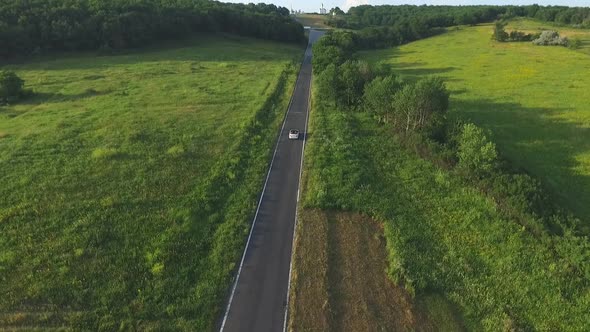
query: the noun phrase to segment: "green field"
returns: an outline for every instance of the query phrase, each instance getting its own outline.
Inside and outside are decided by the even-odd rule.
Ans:
[[[290,97],[296,76],[296,61],[304,50],[295,46],[227,36],[199,38],[166,47],[110,56],[83,54],[32,59],[24,64],[3,66],[21,76],[35,95],[15,106],[0,106],[0,284],[0,328],[66,327],[76,330],[150,330],[175,329],[197,331],[212,329],[243,246],[276,136]]]
[[[588,88],[590,84],[590,59],[587,47],[576,51],[561,47],[539,47],[527,42],[519,43],[498,43],[490,40],[492,25],[473,27],[450,28],[447,33],[395,48],[364,53],[363,57],[372,61],[388,61],[396,71],[410,80],[426,74],[444,77],[451,92],[450,114],[473,122],[491,130],[501,153],[517,167],[522,167],[540,179],[551,192],[558,203],[574,212],[590,231],[590,144],[590,111],[588,107]],[[522,30],[536,30],[541,25],[550,26],[531,21],[519,20],[509,25]],[[590,30],[563,29],[563,35],[575,33],[590,41]]]

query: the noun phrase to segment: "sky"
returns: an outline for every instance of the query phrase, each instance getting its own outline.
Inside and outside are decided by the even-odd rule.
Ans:
[[[352,6],[364,4],[378,5],[383,4],[389,4],[393,5],[408,4],[420,5],[424,4],[437,5],[477,5],[481,4],[504,5],[527,5],[535,3],[542,5],[588,6],[590,6],[590,0],[513,0],[509,1],[503,0],[413,0],[394,1],[374,0],[254,0],[248,1],[226,0],[220,0],[223,2],[242,2],[247,3],[251,2],[258,3],[258,2],[273,3],[278,6],[286,7],[290,9],[291,7],[295,10],[302,10],[305,12],[319,12],[322,2],[325,8],[329,9],[337,6],[346,11]]]

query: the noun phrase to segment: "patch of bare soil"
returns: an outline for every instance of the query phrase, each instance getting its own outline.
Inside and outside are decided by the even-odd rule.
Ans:
[[[395,286],[386,275],[387,264],[385,242],[381,225],[370,218],[357,214],[311,210],[304,210],[300,215],[297,233],[293,283],[290,313],[290,330],[295,331],[436,331],[427,316],[416,307],[412,298],[402,287]]]

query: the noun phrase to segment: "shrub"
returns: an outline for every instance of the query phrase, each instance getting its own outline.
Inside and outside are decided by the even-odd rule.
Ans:
[[[569,42],[568,47],[572,49],[577,49],[581,48],[582,44],[582,43],[581,39],[577,38],[575,38]]]
[[[0,70],[0,103],[9,103],[19,99],[23,95],[23,91],[24,81],[13,72],[12,71]]]
[[[522,41],[532,41],[540,37],[540,34],[527,34],[523,32],[515,30],[509,33],[509,41],[519,42]]]
[[[514,210],[528,213],[532,213],[542,217],[552,212],[544,194],[541,185],[539,181],[526,174],[501,174],[492,179],[492,185],[493,195],[498,199],[502,199],[509,203]]]
[[[501,21],[496,21],[494,27],[493,36],[492,34],[492,39],[501,42],[503,42],[508,40],[509,36],[504,29],[506,25],[507,24]]]
[[[537,45],[546,46],[566,46],[568,45],[568,41],[567,37],[560,37],[558,32],[554,31],[546,30],[541,33],[540,37],[534,40],[533,39],[533,44]]]
[[[458,140],[458,151],[459,167],[470,175],[479,178],[489,175],[496,169],[498,161],[498,156],[495,144],[488,139],[483,129],[471,123],[465,124]]]

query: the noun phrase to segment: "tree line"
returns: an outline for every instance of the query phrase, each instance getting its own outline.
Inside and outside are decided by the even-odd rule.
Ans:
[[[53,51],[67,51],[109,49],[120,49],[143,46],[157,40],[165,40],[182,38],[196,32],[224,32],[272,40],[292,42],[300,42],[305,39],[303,27],[289,17],[289,9],[266,4],[235,4],[201,0],[14,0],[8,0],[0,2],[0,57],[9,57]]]
[[[590,8],[580,7],[546,6],[533,5],[527,6],[419,6],[407,5],[393,6],[389,5],[377,6],[364,5],[350,8],[347,14],[332,15],[328,19],[327,24],[339,28],[356,29],[359,42],[358,47],[369,49],[395,46],[434,35],[440,32],[442,28],[459,25],[474,25],[480,23],[492,22],[498,19],[507,19],[513,17],[527,17],[549,22],[580,27],[590,27]],[[526,34],[516,31],[510,36],[499,35],[507,41],[528,41],[540,37],[530,34]]]
[[[386,26],[393,26],[401,24],[421,25],[426,29],[437,27],[447,27],[457,25],[470,25],[494,21],[501,16],[505,18],[514,17],[527,17],[549,22],[580,27],[590,27],[590,7],[540,6],[535,4],[526,6],[422,6],[404,5],[396,6],[388,5],[378,6],[364,5],[351,8],[347,14],[334,16],[327,23],[335,27],[354,29],[361,29],[369,27]]]

